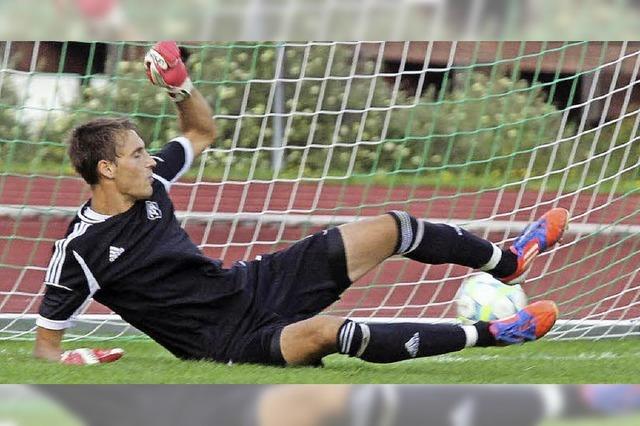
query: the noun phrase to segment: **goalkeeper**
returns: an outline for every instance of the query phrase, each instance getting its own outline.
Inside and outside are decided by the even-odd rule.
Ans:
[[[315,365],[326,355],[337,352],[371,362],[387,363],[457,351],[466,347],[505,345],[535,340],[547,333],[556,321],[557,309],[551,300],[531,304],[509,319],[468,325],[408,323],[368,323],[318,314],[338,299],[351,284],[392,255],[401,255],[419,262],[432,264],[453,263],[486,271],[506,283],[522,282],[533,258],[559,241],[568,223],[568,211],[555,207],[530,226],[505,250],[456,226],[430,223],[399,211],[350,223],[309,236],[286,249],[249,262],[239,261],[227,270],[220,261],[206,258],[179,225],[168,193],[173,182],[189,169],[194,159],[215,141],[215,129],[212,112],[200,93],[193,86],[175,42],[158,42],[144,58],[150,82],[166,89],[177,107],[182,136],[171,141],[155,156],[149,155],[133,124],[125,119],[97,119],[75,128],[70,135],[69,157],[75,169],[91,187],[92,198],[80,207],[64,238],[56,242],[45,278],[46,291],[39,310],[34,356],[68,364],[96,364],[118,360],[123,354],[122,349],[78,349],[63,351],[61,343],[65,329],[71,326],[75,315],[93,297],[181,359],[280,365]]]

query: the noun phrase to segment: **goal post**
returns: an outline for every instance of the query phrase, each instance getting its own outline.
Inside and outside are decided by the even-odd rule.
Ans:
[[[555,299],[562,317],[550,337],[556,339],[640,336],[640,140],[639,42],[566,42],[303,42],[183,43],[191,54],[187,62],[193,81],[214,109],[218,130],[217,142],[196,161],[190,173],[171,189],[179,221],[207,256],[223,259],[226,265],[280,249],[317,230],[398,209],[431,221],[457,224],[499,244],[508,244],[530,222],[552,206],[566,207],[573,215],[564,243],[537,258],[524,288],[530,299]],[[72,171],[65,154],[64,135],[75,124],[99,116],[127,116],[136,121],[151,151],[178,134],[175,110],[165,95],[146,81],[140,58],[149,43],[117,42],[70,43],[52,42],[19,43],[3,42],[0,53],[0,339],[33,339],[36,312],[44,291],[42,282],[54,241],[62,237],[78,206],[90,196],[87,186]],[[453,295],[470,270],[452,265],[424,265],[394,256],[356,283],[326,313],[380,321],[452,321],[455,317]],[[93,302],[85,306],[68,338],[108,339],[136,333],[106,308]],[[106,75],[105,62],[117,65]]]

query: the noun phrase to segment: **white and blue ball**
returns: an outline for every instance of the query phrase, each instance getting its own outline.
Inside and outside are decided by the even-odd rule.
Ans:
[[[458,319],[464,323],[474,323],[478,321],[489,321],[508,317],[516,313],[527,305],[527,297],[520,285],[506,285],[487,273],[475,273],[463,281],[455,297]]]

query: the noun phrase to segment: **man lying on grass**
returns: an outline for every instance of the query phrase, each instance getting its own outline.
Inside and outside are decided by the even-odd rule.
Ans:
[[[541,301],[531,304],[509,319],[468,325],[408,323],[367,323],[318,314],[338,299],[345,289],[387,258],[397,254],[428,264],[452,263],[486,271],[507,284],[522,282],[534,257],[559,242],[570,218],[566,210],[554,207],[530,226],[505,250],[458,227],[427,222],[401,210],[328,229],[305,238],[286,249],[249,262],[238,261],[229,269],[222,268],[222,262],[205,257],[177,222],[168,192],[171,186],[216,138],[212,112],[201,94],[193,87],[176,43],[160,41],[144,58],[150,82],[167,89],[177,108],[182,136],[170,141],[157,156],[150,156],[134,125],[126,119],[101,118],[76,127],[70,135],[69,156],[74,167],[91,187],[92,198],[80,208],[63,239],[56,242],[45,278],[46,291],[40,307],[34,355],[39,358],[71,364],[93,364],[114,361],[123,356],[123,350],[79,349],[63,352],[61,346],[64,330],[71,325],[75,314],[91,297],[103,304],[181,359],[280,365],[316,365],[324,356],[337,352],[379,364],[458,351],[466,347],[505,345],[539,339],[552,328],[558,313],[553,301]]]

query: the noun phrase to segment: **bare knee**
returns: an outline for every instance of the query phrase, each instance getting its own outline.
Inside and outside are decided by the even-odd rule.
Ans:
[[[282,354],[288,365],[307,365],[315,363],[325,356],[337,352],[337,334],[339,329],[344,322],[343,318],[327,316],[318,316],[286,326],[283,330],[281,335],[280,342]]]
[[[398,239],[398,230],[395,220],[387,213],[376,217],[364,219],[342,225],[339,227],[345,248],[345,253],[349,278],[353,283],[373,268],[389,257],[392,256]]]

